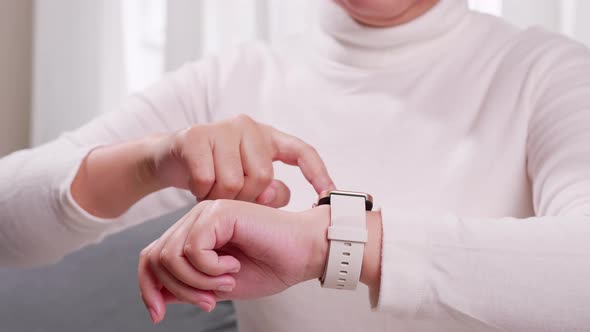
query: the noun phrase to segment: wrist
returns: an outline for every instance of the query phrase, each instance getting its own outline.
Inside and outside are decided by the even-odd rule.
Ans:
[[[135,178],[137,187],[143,192],[148,194],[165,188],[171,186],[162,180],[158,173],[158,163],[160,162],[162,151],[168,148],[170,139],[165,135],[157,135],[146,137],[137,142],[138,146],[139,156],[135,165]]]
[[[84,158],[70,187],[72,196],[77,204],[88,213],[96,217],[110,219],[120,216],[139,200],[154,191],[158,190],[157,184],[148,178],[143,166],[148,154],[148,147],[145,141],[140,140],[108,146],[100,147],[93,150]]]
[[[368,239],[364,250],[360,281],[368,286],[372,291],[374,290],[378,291],[380,285],[381,269],[382,225],[381,211],[369,211],[367,214],[366,224],[367,222]]]
[[[303,212],[304,224],[304,229],[309,235],[311,252],[308,260],[309,264],[306,268],[306,280],[316,279],[322,277],[327,262],[329,247],[329,241],[327,237],[327,231],[330,224],[330,206],[326,205],[322,205]],[[368,235],[368,240],[364,248],[362,269],[361,270],[360,281],[375,290],[379,289],[381,273],[382,220],[380,211],[368,211],[366,220]]]
[[[303,212],[304,223],[303,224],[304,230],[308,236],[308,240],[310,251],[305,275],[307,280],[318,279],[323,275],[328,255],[329,245],[329,241],[327,237],[327,232],[330,225],[330,207],[327,205],[322,205]]]

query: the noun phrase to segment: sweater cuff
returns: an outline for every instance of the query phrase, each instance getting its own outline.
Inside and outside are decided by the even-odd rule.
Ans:
[[[100,146],[95,146],[87,148],[81,149],[81,153],[77,157],[77,161],[74,166],[62,182],[58,185],[58,197],[59,203],[64,215],[64,222],[66,225],[79,232],[90,233],[103,233],[116,226],[116,219],[110,219],[100,218],[92,215],[83,209],[74,199],[71,192],[71,185],[81,165],[89,153]]]
[[[418,218],[396,211],[382,210],[382,252],[381,283],[378,298],[372,295],[371,302],[375,310],[387,312],[401,319],[413,319],[418,312],[425,296],[427,276],[425,274],[430,254],[430,247],[428,243],[428,234],[424,223]]]

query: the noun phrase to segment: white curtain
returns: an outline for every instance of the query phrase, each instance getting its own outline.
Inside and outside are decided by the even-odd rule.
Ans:
[[[31,141],[36,145],[54,138],[62,131],[74,128],[103,112],[114,110],[124,96],[156,80],[165,72],[204,55],[218,52],[248,40],[260,39],[272,42],[303,30],[314,17],[316,0],[285,1],[281,0],[37,0],[35,10],[34,75],[32,127]],[[468,0],[473,9],[501,16],[518,26],[539,25],[553,31],[563,33],[590,46],[590,0]]]
[[[168,0],[168,25],[166,49],[167,69],[173,69],[185,62],[203,55],[215,53],[234,46],[243,42],[257,39],[271,42],[279,39],[287,35],[302,31],[314,17],[313,0],[286,1],[279,0]]]
[[[34,15],[33,98],[31,142],[36,145],[56,137],[61,131],[77,127],[102,111],[111,107],[126,94],[126,79],[123,62],[121,13],[119,0],[39,0],[35,2]]]

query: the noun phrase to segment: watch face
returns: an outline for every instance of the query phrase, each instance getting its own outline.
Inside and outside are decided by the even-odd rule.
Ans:
[[[331,195],[339,195],[352,196],[363,197],[365,200],[365,205],[366,211],[371,211],[373,207],[373,197],[369,194],[361,192],[346,191],[338,190],[327,190],[321,192],[318,198],[317,205],[330,205],[330,199]]]

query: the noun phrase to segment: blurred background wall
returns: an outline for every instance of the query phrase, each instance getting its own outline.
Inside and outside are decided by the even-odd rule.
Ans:
[[[104,112],[117,112],[117,106],[125,96],[155,81],[166,72],[205,55],[219,52],[248,40],[261,39],[272,43],[287,35],[304,30],[314,18],[316,0],[65,0],[0,0],[0,157],[12,151],[41,144],[57,137],[61,132],[75,128]],[[235,331],[235,323],[230,303],[226,303],[209,316],[190,306],[182,305],[173,306],[163,325],[152,326],[139,298],[136,279],[137,256],[140,250],[158,236],[178,218],[179,213],[157,219],[108,238],[99,245],[89,247],[68,257],[57,265],[29,270],[0,269],[0,330],[8,332],[59,331]],[[473,9],[500,16],[521,27],[536,25],[564,34],[590,45],[590,0],[469,0]]]
[[[247,0],[1,0],[0,5],[0,67],[2,71],[0,99],[0,156],[29,144],[34,146],[55,138],[63,131],[72,129],[104,112],[114,111],[125,96],[144,87],[159,78],[163,73],[204,55],[219,52],[248,40],[259,39],[274,42],[289,34],[300,32],[314,20],[315,1]],[[539,25],[553,31],[562,33],[590,45],[590,1],[576,0],[468,0],[473,9],[500,16],[521,27]]]
[[[30,110],[31,98],[31,70],[32,48],[32,16],[33,0],[12,0],[0,2],[0,156],[14,150],[26,147],[29,143]]]

